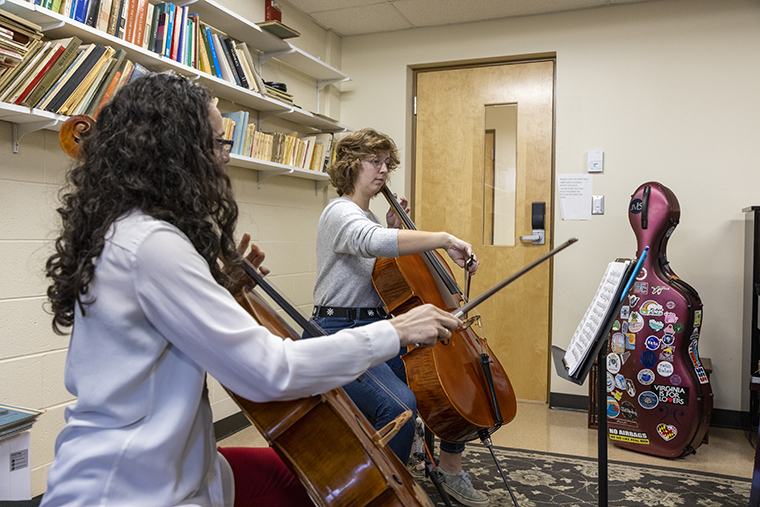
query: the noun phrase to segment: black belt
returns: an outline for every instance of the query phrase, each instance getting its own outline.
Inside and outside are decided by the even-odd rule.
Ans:
[[[388,315],[384,307],[370,308],[353,308],[329,306],[315,306],[311,317],[327,317],[344,318],[348,320],[360,320],[377,318],[386,319]]]

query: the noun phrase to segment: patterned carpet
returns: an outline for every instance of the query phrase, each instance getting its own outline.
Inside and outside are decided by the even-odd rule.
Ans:
[[[684,471],[673,468],[635,465],[609,461],[608,468],[608,506],[687,507],[727,507],[748,505],[751,483],[748,479],[698,472]],[[520,507],[566,506],[571,507],[598,506],[597,461],[592,459],[556,454],[495,447],[494,451],[516,497]],[[513,502],[488,449],[484,447],[471,445],[463,453],[464,469],[470,473],[475,487],[489,493],[491,507],[511,507]],[[426,491],[436,507],[445,505],[432,482],[424,476],[424,471],[412,470],[413,474]],[[460,505],[452,499],[452,506]]]

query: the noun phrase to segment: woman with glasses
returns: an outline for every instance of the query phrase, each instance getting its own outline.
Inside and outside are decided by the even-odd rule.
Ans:
[[[223,138],[222,117],[205,89],[177,76],[150,73],[122,88],[101,110],[94,133],[82,143],[83,159],[68,175],[59,210],[63,230],[46,265],[54,331],[71,334],[65,372],[65,385],[78,400],[65,409],[66,425],[58,437],[42,506],[303,506],[312,504],[304,488],[271,448],[216,448],[206,381],[207,372],[242,397],[257,402],[303,398],[331,390],[357,378],[363,371],[394,356],[400,347],[418,343],[430,346],[462,322],[429,305],[410,318],[385,322],[315,340],[283,340],[258,324],[231,296],[239,289],[243,256],[259,267],[264,255],[254,247],[246,254],[249,238],[246,234],[237,248],[233,236],[239,211],[224,166],[229,157]]]
[[[455,263],[463,268],[467,259],[474,258],[468,270],[473,275],[479,266],[471,245],[445,232],[431,232],[402,229],[402,223],[391,208],[386,215],[388,228],[383,228],[378,218],[369,208],[370,200],[379,193],[387,181],[389,174],[399,163],[396,145],[391,137],[368,128],[346,136],[336,146],[335,161],[327,171],[339,197],[330,201],[320,217],[317,236],[317,273],[312,320],[330,334],[348,328],[355,328],[389,318],[372,281],[372,274],[376,258],[408,255],[443,248]],[[393,359],[372,368],[358,379],[342,387],[379,430],[407,410],[412,410],[413,416],[388,444],[405,465],[409,458],[415,434],[416,399],[406,384],[406,376],[400,352]],[[468,474],[462,471],[461,456],[465,444],[441,443],[440,468],[447,491],[463,504],[475,507],[487,505],[489,497],[473,488]],[[408,201],[402,197],[401,206],[408,210]]]

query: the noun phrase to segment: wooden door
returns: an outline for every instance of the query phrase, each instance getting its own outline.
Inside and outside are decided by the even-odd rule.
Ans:
[[[416,111],[412,185],[414,220],[420,230],[447,231],[472,244],[481,264],[478,273],[472,278],[470,296],[474,297],[548,252],[552,246],[553,128],[553,100],[554,60],[449,69],[415,71]],[[547,261],[479,306],[483,327],[479,334],[487,339],[491,348],[507,372],[518,399],[547,401],[549,388],[551,297],[551,261]],[[493,178],[492,169],[486,170],[486,106],[516,105],[516,120],[511,211],[505,219],[511,227],[508,240],[497,245],[489,235],[493,193],[487,179]],[[535,202],[546,202],[545,226],[546,240],[544,246],[521,241],[520,236],[532,235],[531,206]],[[463,288],[463,270],[450,263]]]

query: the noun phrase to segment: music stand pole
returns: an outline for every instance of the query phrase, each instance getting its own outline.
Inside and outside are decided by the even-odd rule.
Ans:
[[[597,391],[597,420],[598,442],[598,505],[601,507],[608,507],[608,458],[606,392],[606,362],[607,344],[608,338],[603,340],[603,344],[598,353],[597,366],[597,376],[598,380]]]

